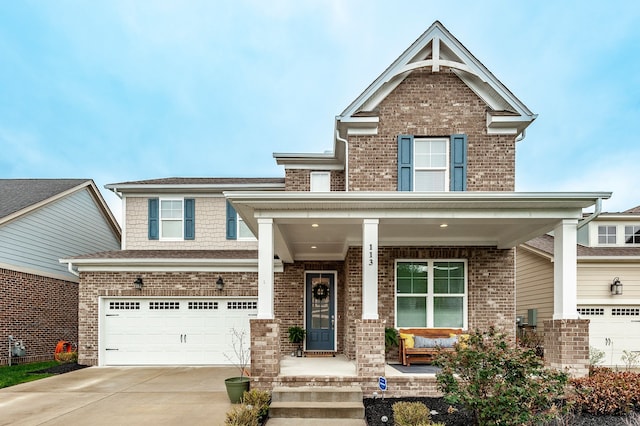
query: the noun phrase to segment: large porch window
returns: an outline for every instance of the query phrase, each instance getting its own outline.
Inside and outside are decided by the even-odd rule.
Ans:
[[[466,328],[467,308],[467,285],[466,260],[397,260],[396,265],[396,327],[433,327]]]

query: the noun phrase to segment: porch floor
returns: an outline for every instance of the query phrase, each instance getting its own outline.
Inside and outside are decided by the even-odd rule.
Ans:
[[[327,377],[357,377],[355,361],[351,361],[344,356],[339,354],[334,357],[292,357],[288,356],[281,358],[280,365],[280,377],[312,376]]]
[[[357,377],[355,361],[347,359],[344,355],[336,355],[336,357],[292,357],[288,356],[281,358],[280,365],[280,372],[279,377]],[[388,377],[427,376],[433,376],[438,369],[430,366],[417,365],[406,372],[399,371],[390,364],[386,362],[384,375]]]

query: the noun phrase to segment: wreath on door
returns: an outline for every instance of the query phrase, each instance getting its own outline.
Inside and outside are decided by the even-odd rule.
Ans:
[[[313,295],[315,299],[322,300],[328,297],[329,293],[329,286],[323,283],[317,283],[313,288]]]

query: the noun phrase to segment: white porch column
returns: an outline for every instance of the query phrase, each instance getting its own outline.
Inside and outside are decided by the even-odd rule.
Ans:
[[[378,319],[378,231],[379,219],[364,219],[363,223],[362,276],[363,281],[362,290],[362,319]]]
[[[257,319],[274,319],[274,242],[273,219],[267,218],[258,218],[258,308]]]
[[[566,319],[578,319],[577,306],[577,220],[564,220],[554,228],[554,311],[553,320]]]

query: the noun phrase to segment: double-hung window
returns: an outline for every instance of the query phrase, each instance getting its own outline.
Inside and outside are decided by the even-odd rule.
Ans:
[[[195,240],[195,199],[191,198],[150,198],[148,201],[148,236],[149,240],[165,240],[169,241],[184,240]]]
[[[447,191],[449,187],[448,164],[448,148],[449,140],[441,138],[414,138],[414,191],[437,192]]]
[[[398,135],[398,191],[406,191],[436,192],[451,191],[465,191],[467,187],[467,136],[463,134],[457,134],[447,137],[428,137],[409,135]]]
[[[166,240],[173,239],[178,240],[183,239],[183,199],[160,199],[160,239]]]
[[[466,328],[467,318],[467,283],[466,262],[462,260],[397,260],[396,265],[396,327],[425,327]]]

